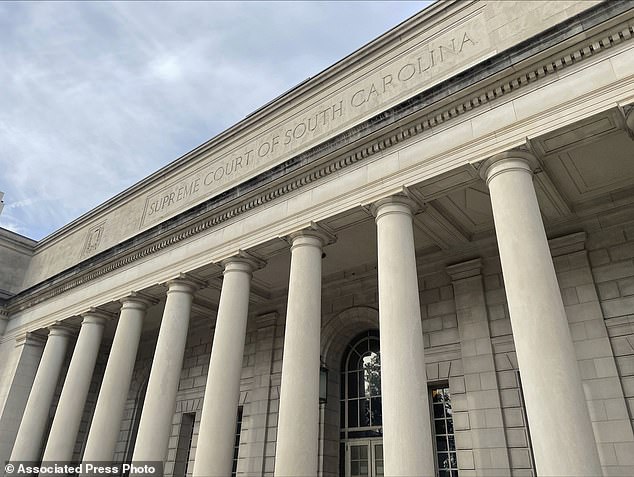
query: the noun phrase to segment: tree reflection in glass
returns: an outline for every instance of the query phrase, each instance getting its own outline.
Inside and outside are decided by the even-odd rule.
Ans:
[[[375,426],[380,426],[382,423],[381,398],[380,400],[381,390],[381,377],[380,373],[381,365],[379,352],[371,351],[361,358],[363,371],[365,399],[367,404],[364,407],[367,413],[366,425]]]

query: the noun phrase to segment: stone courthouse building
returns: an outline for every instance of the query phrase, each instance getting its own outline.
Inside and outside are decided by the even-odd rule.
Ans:
[[[0,461],[163,461],[165,476],[231,476],[591,476],[634,475],[634,1],[549,1],[521,2],[476,0],[437,2],[344,59],[262,107],[232,127],[39,242],[0,229]]]

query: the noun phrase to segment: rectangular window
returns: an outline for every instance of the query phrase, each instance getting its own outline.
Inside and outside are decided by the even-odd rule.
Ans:
[[[193,435],[194,425],[196,414],[194,413],[182,413],[181,424],[178,439],[176,456],[173,477],[185,477],[191,474],[191,470],[189,464]]]
[[[236,430],[235,435],[233,460],[231,477],[236,477],[238,459],[240,439],[241,428],[242,424],[243,410],[243,406],[238,407],[237,415]]]
[[[451,402],[451,397],[448,386],[437,386],[431,389],[432,423],[432,427],[434,438],[434,445],[438,477],[458,477],[458,470],[453,423],[453,414]]]

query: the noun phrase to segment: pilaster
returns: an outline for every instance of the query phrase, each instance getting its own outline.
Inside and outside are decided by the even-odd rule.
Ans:
[[[275,458],[275,434],[268,431],[276,427],[279,407],[279,396],[273,392],[272,380],[276,330],[279,316],[277,312],[255,316],[256,328],[254,333],[255,353],[254,386],[248,393],[248,401],[244,404],[243,432],[240,447],[240,455],[246,457],[239,460],[237,470],[248,475],[272,475],[266,470],[273,467]]]
[[[470,440],[472,444],[471,449],[458,449],[458,461],[461,476],[503,476],[510,475],[510,465],[499,390],[496,372],[485,296],[481,271],[481,260],[478,258],[447,267],[453,285],[464,372],[464,390],[466,399],[456,399],[454,406],[454,426],[457,444]],[[452,395],[460,394],[452,391]]]
[[[586,236],[585,231],[549,240],[549,243],[578,362],[602,467],[605,475],[634,475],[634,462],[631,457],[634,453],[634,434],[617,365],[597,293],[596,286],[585,246]]]

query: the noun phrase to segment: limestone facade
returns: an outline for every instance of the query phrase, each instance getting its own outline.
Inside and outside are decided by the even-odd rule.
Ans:
[[[161,461],[166,476],[428,476],[634,475],[634,5],[630,2],[478,2],[440,1],[165,168],[39,242],[0,229],[0,461]]]

